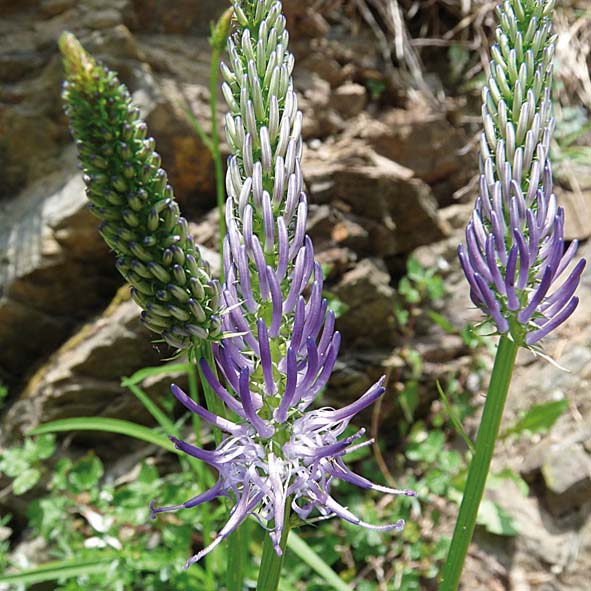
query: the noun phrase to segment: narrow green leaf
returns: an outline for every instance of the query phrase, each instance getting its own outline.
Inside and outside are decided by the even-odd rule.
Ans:
[[[561,400],[532,405],[528,411],[512,426],[508,427],[503,433],[501,437],[505,438],[510,435],[519,434],[526,432],[535,433],[549,430],[557,420],[565,411],[568,407],[568,400]]]
[[[193,128],[205,146],[212,155],[215,155],[214,146],[212,140],[202,127],[199,121],[188,105],[185,105],[183,110]]]
[[[174,424],[164,413],[158,406],[140,387],[135,384],[129,383],[127,387],[138,399],[166,433],[173,435],[178,437],[178,433]],[[122,382],[124,386],[126,385]]]
[[[432,310],[428,310],[427,314],[433,322],[434,322],[447,334],[457,334],[458,331],[454,325],[444,316]]]
[[[336,572],[327,564],[322,559],[307,543],[292,530],[287,542],[288,548],[293,552],[313,570],[319,575],[336,591],[352,591],[352,588],[340,578]]]
[[[473,443],[463,428],[463,427],[459,418],[452,407],[439,381],[436,381],[437,388],[447,413],[458,434],[462,437],[469,450],[474,454],[475,448]]]
[[[178,372],[189,372],[189,363],[178,363],[176,364],[170,364],[158,366],[142,368],[129,377],[123,378],[121,384],[125,387],[138,384],[150,377],[163,375],[167,375]]]
[[[47,581],[62,579],[104,572],[107,564],[113,561],[114,557],[110,556],[101,559],[85,560],[74,560],[51,562],[32,569],[26,570],[12,574],[0,574],[0,583],[13,584],[32,584]]]
[[[62,419],[43,424],[37,427],[28,433],[30,435],[37,435],[55,432],[66,432],[75,430],[100,431],[121,434],[153,444],[172,452],[179,453],[171,442],[164,436],[159,434],[153,430],[126,420],[115,419],[99,417],[79,417],[75,418]]]

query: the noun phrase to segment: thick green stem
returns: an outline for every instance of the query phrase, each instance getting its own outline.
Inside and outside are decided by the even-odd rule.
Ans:
[[[228,541],[226,584],[229,591],[242,591],[244,583],[244,574],[245,568],[248,558],[248,551],[249,529],[250,524],[247,519],[230,537]]]
[[[265,535],[261,564],[257,584],[256,591],[277,591],[286,550],[288,537],[290,529],[290,513],[289,506],[286,502],[286,507],[283,530],[280,545],[282,552],[280,557],[276,552],[271,539],[269,535]]]
[[[211,120],[211,146],[215,169],[216,192],[219,216],[219,249],[221,260],[223,260],[223,241],[226,233],[225,214],[225,189],[222,158],[220,149],[220,145],[217,121],[217,99],[218,77],[221,51],[214,46],[212,55],[210,73],[210,98]],[[220,277],[223,281],[223,265],[221,265]]]
[[[473,534],[479,507],[484,491],[504,408],[518,349],[517,345],[506,336],[502,336],[499,342],[475,447],[475,452],[470,465],[458,516],[446,562],[443,568],[439,591],[457,591],[464,563]]]

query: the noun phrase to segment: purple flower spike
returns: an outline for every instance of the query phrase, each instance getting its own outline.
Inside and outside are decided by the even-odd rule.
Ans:
[[[497,45],[492,48],[491,76],[483,92],[482,114],[484,129],[481,136],[479,192],[473,214],[466,227],[466,246],[458,250],[459,261],[470,286],[471,299],[496,326],[498,333],[509,334],[518,345],[530,346],[538,342],[567,319],[576,307],[578,299],[574,296],[585,262],[575,263],[576,241],[564,251],[564,213],[553,192],[552,170],[548,156],[550,140],[554,128],[550,95],[555,37],[552,32],[550,3],[532,2],[532,13],[516,16],[511,2],[499,5],[499,26],[496,32]],[[565,271],[569,274],[559,287],[555,287],[558,277]]]
[[[280,0],[232,0],[239,27],[227,43],[231,67],[221,68],[226,81],[224,92],[230,111],[226,119],[227,140],[235,153],[228,159],[226,217],[228,233],[224,241],[225,284],[222,289],[222,336],[213,346],[216,368],[200,359],[202,375],[233,416],[225,418],[215,416],[174,386],[173,394],[184,406],[224,433],[214,451],[204,450],[174,438],[176,448],[211,465],[219,474],[217,485],[184,504],[151,510],[155,513],[191,507],[223,495],[236,502],[228,520],[214,540],[186,563],[193,564],[219,545],[251,514],[265,523],[275,550],[279,555],[287,508],[304,520],[316,509],[323,516],[337,516],[355,524],[380,531],[402,529],[403,521],[374,526],[359,519],[329,494],[336,478],[379,494],[413,495],[412,491],[394,489],[373,483],[347,469],[344,459],[347,454],[374,441],[360,441],[364,430],[347,437],[343,435],[350,421],[385,393],[383,378],[358,399],[341,409],[308,410],[330,379],[337,359],[341,337],[335,330],[335,317],[323,296],[322,266],[315,262],[313,244],[306,232],[308,209],[300,161],[302,150],[302,122],[290,74],[293,66]],[[495,255],[492,243],[487,250],[477,242],[486,236],[486,228],[476,219],[467,258],[478,260],[484,274]],[[500,272],[494,274],[498,285],[505,285]],[[268,117],[259,116],[268,104]]]

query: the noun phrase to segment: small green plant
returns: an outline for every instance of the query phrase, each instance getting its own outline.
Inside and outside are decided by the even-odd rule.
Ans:
[[[416,259],[412,257],[407,260],[407,274],[400,279],[397,289],[394,311],[399,327],[406,332],[411,331],[415,318],[426,312],[431,312],[432,304],[444,298],[445,292],[445,285],[443,279],[437,272],[436,268],[424,268]]]
[[[55,437],[49,434],[33,438],[26,438],[23,445],[4,449],[0,453],[0,472],[12,479],[12,491],[14,495],[22,495],[34,487],[42,476],[42,463],[55,452]]]
[[[8,395],[8,390],[6,386],[0,382],[0,409],[2,408]]]
[[[544,433],[550,430],[553,425],[568,408],[568,401],[565,399],[538,404],[532,404],[528,410],[522,413],[521,417],[512,425],[506,428],[501,435],[501,439],[511,436],[517,436],[522,434],[529,435],[536,433]]]

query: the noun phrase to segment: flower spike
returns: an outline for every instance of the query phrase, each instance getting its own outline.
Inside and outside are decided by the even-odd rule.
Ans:
[[[499,24],[496,31],[496,43],[491,50],[490,78],[482,94],[483,131],[481,136],[479,193],[473,215],[466,228],[466,245],[459,246],[458,257],[471,289],[471,299],[495,325],[499,334],[508,335],[519,345],[532,346],[565,321],[577,307],[578,299],[574,296],[585,262],[581,260],[572,266],[577,247],[575,240],[564,253],[564,214],[554,195],[549,150],[550,139],[554,128],[550,95],[555,38],[550,20],[555,0],[504,0],[497,9]],[[568,268],[568,278],[557,287],[557,278]]]
[[[150,330],[162,336],[169,345],[182,350],[189,347],[193,341],[217,337],[221,329],[214,319],[219,307],[219,286],[211,277],[208,265],[188,234],[188,223],[181,215],[165,171],[160,166],[160,157],[154,150],[155,140],[147,135],[147,126],[140,118],[139,110],[133,105],[128,91],[113,72],[96,62],[71,33],[63,33],[59,41],[66,73],[62,94],[72,133],[76,141],[91,212],[102,221],[98,231],[117,256],[116,267],[131,286],[131,295],[142,309],[141,321]]]
[[[302,150],[302,121],[291,76],[294,62],[279,0],[234,0],[235,29],[228,41],[228,64],[223,66],[223,93],[230,111],[226,118],[226,137],[232,153],[228,160],[226,218],[228,231],[224,242],[223,337],[214,347],[216,366],[226,382],[223,386],[205,360],[201,360],[201,370],[212,389],[236,415],[236,422],[217,422],[225,436],[213,452],[204,452],[176,439],[173,443],[180,449],[213,465],[219,474],[219,487],[209,494],[225,495],[236,502],[229,519],[213,542],[189,560],[188,565],[199,560],[224,540],[250,513],[266,524],[274,549],[279,556],[288,510],[304,520],[316,509],[323,516],[337,516],[352,523],[380,531],[402,529],[403,520],[381,526],[365,523],[336,501],[329,492],[336,478],[381,494],[415,495],[413,491],[394,489],[375,484],[350,471],[343,461],[347,454],[374,441],[358,442],[365,430],[344,438],[343,433],[353,417],[385,393],[383,378],[356,401],[339,410],[328,409],[308,410],[326,385],[335,365],[340,345],[340,334],[335,331],[335,319],[324,298],[322,269],[315,261],[313,244],[306,232],[308,208],[300,161]],[[217,421],[175,387],[173,393],[183,404],[213,424]],[[201,502],[200,495],[187,503]]]

